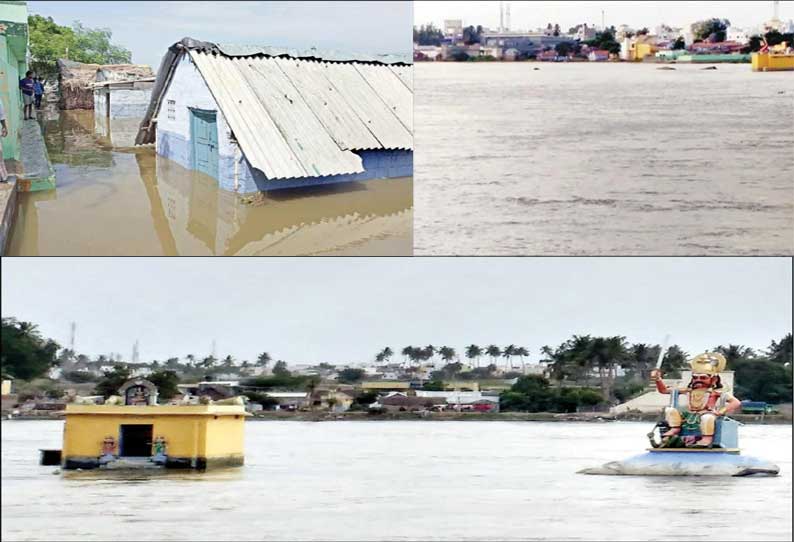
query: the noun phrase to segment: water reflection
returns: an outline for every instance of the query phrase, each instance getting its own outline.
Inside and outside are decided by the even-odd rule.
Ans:
[[[412,251],[412,178],[395,179],[281,191],[259,196],[253,202],[218,189],[216,180],[157,156],[151,148],[115,149],[109,145],[110,137],[106,130],[97,135],[92,111],[66,111],[43,122],[45,137],[57,178],[57,191],[20,194],[17,219],[9,246],[9,255],[311,255],[351,254],[360,255],[410,255]]]

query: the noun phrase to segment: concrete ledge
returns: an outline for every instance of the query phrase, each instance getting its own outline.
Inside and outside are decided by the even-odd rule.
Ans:
[[[49,159],[43,135],[39,124],[34,120],[27,120],[22,122],[20,130],[20,159],[22,167],[17,179],[17,190],[25,192],[55,189],[55,173]]]

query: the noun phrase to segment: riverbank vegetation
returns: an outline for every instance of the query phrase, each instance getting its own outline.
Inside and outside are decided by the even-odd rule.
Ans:
[[[40,76],[46,78],[53,78],[57,76],[57,59],[66,59],[84,63],[103,64],[131,63],[131,52],[126,49],[111,42],[112,34],[109,29],[84,27],[79,21],[75,21],[71,27],[59,25],[52,18],[33,14],[28,17],[29,43],[32,60],[30,64],[31,69]]]
[[[321,363],[295,373],[284,360],[274,360],[268,352],[261,352],[254,361],[238,360],[230,355],[224,357],[187,355],[142,363],[127,363],[117,354],[100,355],[93,358],[73,351],[42,335],[34,324],[3,317],[2,322],[2,377],[14,379],[15,389],[52,398],[67,389],[76,389],[85,394],[112,395],[126,379],[143,375],[161,388],[160,397],[166,400],[178,394],[177,384],[222,380],[234,380],[260,394],[271,390],[312,392],[320,386],[341,385],[358,389],[365,380],[404,380],[412,388],[432,391],[477,389],[500,393],[503,410],[569,412],[576,410],[598,410],[627,400],[647,390],[650,376],[662,347],[657,344],[631,343],[623,336],[575,335],[559,344],[542,346],[537,359],[530,363],[530,348],[524,345],[470,344],[460,350],[448,345],[405,346],[401,348],[384,347],[375,354],[369,369]],[[717,345],[712,349],[725,354],[728,369],[735,372],[735,394],[741,399],[780,404],[792,401],[792,336],[790,332],[761,351],[735,344]],[[666,350],[662,365],[666,377],[679,377],[693,355],[675,343]]]

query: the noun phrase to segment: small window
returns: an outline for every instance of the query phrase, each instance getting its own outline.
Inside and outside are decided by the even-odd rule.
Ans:
[[[167,118],[173,120],[175,120],[175,100],[167,100]]]

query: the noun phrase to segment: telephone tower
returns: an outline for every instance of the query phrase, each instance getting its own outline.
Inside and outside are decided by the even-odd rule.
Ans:
[[[70,348],[74,353],[75,348],[76,328],[76,322],[72,321],[70,324]]]
[[[500,1],[499,4],[499,32],[503,32],[504,30],[504,6],[502,1]]]
[[[509,1],[506,5],[505,20],[505,31],[509,31],[511,27],[511,17],[510,8],[510,4]]]
[[[132,350],[132,355],[131,360],[134,364],[135,363],[139,362],[140,357],[139,354],[139,342],[136,338],[136,340],[133,345]]]

